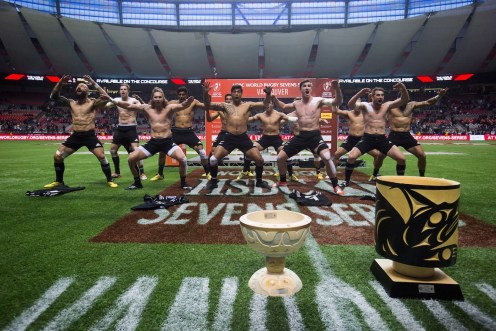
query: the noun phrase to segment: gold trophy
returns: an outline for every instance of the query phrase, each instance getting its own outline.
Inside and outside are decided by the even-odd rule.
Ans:
[[[244,214],[240,219],[240,224],[243,235],[249,246],[258,252],[266,256],[266,267],[260,269],[253,274],[248,283],[249,287],[255,292],[262,295],[279,297],[292,295],[298,292],[302,287],[302,283],[299,277],[292,271],[285,267],[285,256],[297,251],[304,243],[306,237],[310,229],[311,217],[300,213],[284,210],[262,210]]]
[[[451,266],[456,263],[458,244],[458,224],[459,218],[458,207],[460,195],[460,183],[451,180],[427,177],[405,176],[380,176],[376,184],[375,245],[376,252],[388,259],[375,259],[371,267],[372,273],[382,284],[388,294],[392,297],[430,298],[456,300],[464,300],[459,284],[438,268]]]

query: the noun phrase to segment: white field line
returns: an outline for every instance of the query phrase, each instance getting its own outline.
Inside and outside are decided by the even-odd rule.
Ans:
[[[388,327],[379,314],[367,301],[359,291],[335,276],[313,236],[309,235],[305,242],[305,246],[308,250],[308,254],[317,273],[322,280],[316,290],[317,302],[322,319],[328,329],[336,330],[339,329],[355,330],[362,329],[361,325],[353,314],[352,303],[356,306],[362,315],[365,322],[372,330],[388,330]],[[335,306],[337,313],[328,309],[328,305]],[[335,320],[338,316],[339,314],[339,319]],[[326,300],[325,296],[329,297]]]
[[[421,322],[416,320],[409,310],[405,305],[400,299],[392,298],[387,294],[383,287],[379,282],[375,281],[368,282],[375,291],[388,307],[401,325],[407,330],[414,330],[418,331],[425,330]]]
[[[465,331],[467,330],[460,321],[455,318],[439,301],[435,300],[422,300],[422,301],[430,311],[432,314],[438,321],[446,330],[455,331]]]
[[[32,306],[25,310],[8,325],[4,330],[7,331],[19,331],[24,330],[40,316],[75,280],[73,277],[68,277],[66,278],[62,278],[56,281]]]
[[[229,278],[225,278],[223,282],[216,313],[214,322],[212,328],[215,331],[230,330],[233,312],[233,306],[238,290],[238,277],[231,277]]]
[[[496,330],[496,321],[488,315],[483,312],[476,306],[467,301],[461,302],[457,301],[453,303],[460,308],[467,314],[475,321],[480,324],[484,327],[489,330]]]
[[[321,279],[316,289],[316,300],[321,318],[327,330],[361,330],[362,326],[354,314],[353,303],[361,313],[367,325],[374,330],[388,330],[388,327],[379,314],[366,300],[361,293],[346,283],[336,277],[321,250],[318,244],[310,233],[307,237],[305,244],[308,254],[314,268]],[[286,199],[291,199],[286,195]]]
[[[283,301],[287,315],[289,327],[289,331],[301,331],[306,329],[303,322],[303,318],[300,311],[299,311],[297,303],[294,296],[284,297]]]
[[[476,284],[476,286],[480,291],[484,293],[494,302],[496,302],[496,289],[490,285],[486,283],[482,283],[480,284]]]
[[[118,298],[114,305],[101,320],[96,322],[91,328],[92,331],[103,330],[109,329],[118,318],[125,313],[124,317],[117,321],[115,329],[123,331],[124,330],[135,330],[139,323],[142,314],[148,302],[150,296],[158,283],[158,277],[139,277],[131,287]]]
[[[267,320],[267,312],[266,305],[267,307],[268,298],[262,295],[254,293],[252,299],[250,303],[249,324],[249,331],[263,331],[267,330],[266,324]]]
[[[70,324],[82,317],[91,307],[95,301],[111,287],[116,281],[116,277],[101,277],[96,284],[83,294],[82,297],[69,307],[63,310],[43,329],[44,331],[55,330],[63,330],[68,328]]]
[[[180,330],[205,330],[208,328],[207,317],[209,305],[208,299],[209,291],[209,278],[191,278],[184,278],[180,288],[170,309],[166,320],[161,330],[175,331]]]

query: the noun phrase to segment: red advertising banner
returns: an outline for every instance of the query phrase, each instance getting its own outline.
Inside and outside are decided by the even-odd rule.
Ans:
[[[207,79],[212,89],[212,102],[224,102],[224,96],[230,92],[233,85],[237,84],[243,86],[243,98],[260,99],[265,99],[264,86],[272,86],[272,94],[276,96],[280,99],[301,97],[299,85],[303,79],[297,78],[295,79]],[[329,123],[321,125],[321,129],[324,140],[328,143],[333,154],[337,150],[338,119],[336,115],[331,113],[329,108],[325,107],[322,111],[321,117],[326,119]],[[331,83],[332,79],[324,78],[318,79],[310,79],[313,85],[313,95],[315,96],[328,98],[332,97],[331,92]],[[208,154],[211,148],[212,143],[221,129],[221,123],[219,118],[212,122],[206,122],[206,148]]]

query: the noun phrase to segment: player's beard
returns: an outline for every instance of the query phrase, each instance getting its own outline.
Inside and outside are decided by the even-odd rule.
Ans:
[[[76,91],[75,96],[76,99],[78,100],[82,100],[86,99],[87,95],[87,92],[83,91]]]

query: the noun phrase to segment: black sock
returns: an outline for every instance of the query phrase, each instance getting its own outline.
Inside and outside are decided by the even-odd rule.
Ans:
[[[293,174],[293,167],[292,163],[288,163],[287,165],[287,169],[289,176],[292,176]]]
[[[286,182],[287,181],[286,176],[287,175],[284,175],[280,174],[280,181],[282,182]]]
[[[120,174],[120,160],[119,156],[115,157],[112,157],[113,165],[114,163],[115,173]]]
[[[58,163],[54,162],[54,166],[56,175],[56,181],[60,183],[63,183],[63,178],[65,167],[65,163]]]
[[[315,168],[316,173],[317,175],[320,174],[320,168]]]
[[[346,164],[345,173],[345,182],[350,182],[351,178],[354,168],[354,164],[351,164],[347,162]]]
[[[215,166],[211,166],[210,169],[210,173],[212,177],[212,179],[217,179],[218,170],[218,166],[217,165]]]
[[[186,182],[186,177],[184,176],[180,176],[181,186],[185,186]]]
[[[401,165],[397,164],[396,167],[396,172],[398,176],[404,176],[406,167],[406,163],[405,165]]]
[[[203,168],[205,172],[205,174],[209,174],[210,170],[209,168],[209,164],[205,164],[204,166],[203,164]]]
[[[263,170],[263,166],[256,166],[255,169],[256,175],[256,179],[257,181],[262,180]]]
[[[105,175],[108,182],[112,181],[111,172],[111,168],[109,163],[105,164],[101,164],[101,166],[102,170]]]
[[[133,184],[137,186],[141,185],[141,180],[139,176],[138,177],[134,177],[134,182]]]
[[[144,172],[144,168],[143,164],[139,164],[138,166],[138,170],[140,174],[143,174]]]
[[[243,172],[247,172],[250,171],[250,167],[251,161],[248,159],[246,158],[244,159]]]
[[[158,174],[163,177],[164,176],[163,172],[165,167],[164,165],[160,165],[158,168]]]
[[[379,173],[379,169],[374,168],[373,172],[373,176],[376,177],[377,177]]]
[[[338,185],[338,181],[337,177],[334,177],[330,179],[333,187],[339,186]]]
[[[426,176],[425,175],[425,168],[424,170],[420,170],[419,168],[419,175],[422,177]]]

